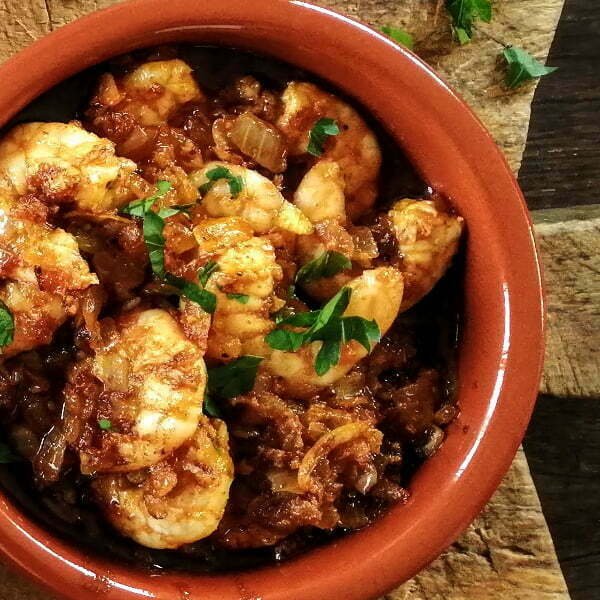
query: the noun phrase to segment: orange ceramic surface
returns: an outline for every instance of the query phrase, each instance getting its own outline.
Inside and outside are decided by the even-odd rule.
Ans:
[[[342,16],[303,2],[228,0],[213,2],[182,0],[135,0],[92,15],[64,27],[23,51],[0,68],[0,117],[3,123],[46,89],[89,66],[132,49],[169,42],[213,43],[255,50],[295,64],[331,82],[369,110],[387,128],[428,183],[451,198],[467,223],[464,324],[459,360],[458,385],[459,418],[451,424],[441,450],[421,468],[412,481],[410,501],[393,509],[371,527],[281,565],[239,574],[216,576],[193,576],[177,573],[155,576],[86,553],[58,539],[32,522],[8,499],[0,495],[0,550],[15,566],[59,596],[72,599],[127,600],[149,598],[168,600],[363,600],[373,598],[409,578],[446,548],[478,513],[494,491],[509,466],[524,433],[535,400],[542,359],[543,306],[538,262],[531,227],[521,193],[506,163],[486,130],[460,99],[419,59],[369,28]]]

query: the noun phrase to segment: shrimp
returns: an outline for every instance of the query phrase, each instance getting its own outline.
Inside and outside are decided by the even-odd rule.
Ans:
[[[65,392],[65,425],[70,443],[78,450],[83,473],[131,471],[154,465],[192,436],[199,422],[206,380],[206,371],[201,348],[186,337],[180,325],[167,311],[160,309],[146,309],[123,314],[115,321],[108,319],[102,323],[103,343],[95,343],[96,348],[93,356],[85,358],[75,366]],[[103,429],[98,426],[102,422],[107,426]]]
[[[50,343],[56,329],[67,320],[70,311],[66,308],[60,296],[40,290],[37,285],[19,282],[7,282],[0,291],[0,299],[9,310],[14,320],[14,339],[10,344],[0,350],[0,356],[9,357]]]
[[[75,123],[45,123],[35,122],[18,125],[9,132],[0,143],[0,192],[7,198],[15,199],[31,194],[49,204],[72,205],[81,210],[97,213],[108,211],[122,205],[134,197],[131,191],[131,182],[136,165],[132,161],[116,156],[114,144],[87,131]]]
[[[307,152],[310,131],[320,118],[330,118],[335,120],[340,130],[339,135],[330,137],[326,143],[322,159],[329,159],[338,162],[344,178],[347,202],[346,209],[349,216],[353,219],[365,213],[374,204],[377,193],[377,182],[381,165],[381,153],[376,137],[356,111],[338,98],[323,91],[313,84],[302,82],[291,82],[282,94],[283,112],[276,125],[288,136],[290,155],[301,155]]]
[[[118,153],[135,161],[145,179],[149,181],[168,180],[176,190],[179,203],[195,202],[199,194],[188,178],[189,173],[202,167],[204,162],[201,150],[182,128],[173,125],[169,120],[177,115],[184,106],[205,102],[205,96],[194,79],[192,68],[182,60],[175,59],[147,62],[142,64],[126,75],[116,78],[111,74],[105,74],[101,77],[96,94],[86,115],[90,129],[115,142]]]
[[[229,452],[227,428],[222,421],[202,416],[194,435],[167,458],[146,470],[123,474],[107,474],[96,477],[91,485],[96,500],[103,510],[108,520],[118,531],[147,547],[161,549],[173,549],[206,537],[216,530],[225,510],[233,475],[233,464]]]
[[[54,229],[41,220],[35,209],[35,201],[30,205],[0,197],[0,282],[0,298],[12,314],[15,324],[15,333],[13,342],[2,349],[3,356],[10,356],[49,343],[56,329],[77,311],[77,294],[98,282],[96,275],[90,272],[88,265],[80,254],[75,238],[60,228]]]
[[[299,209],[284,198],[272,181],[257,172],[237,165],[216,161],[205,165],[203,169],[192,174],[191,179],[197,187],[210,182],[206,174],[217,168],[227,169],[233,177],[241,177],[241,191],[233,198],[228,181],[224,179],[216,180],[203,197],[202,205],[210,217],[241,217],[246,220],[257,234],[265,234],[276,227],[297,234],[308,234],[313,229],[309,219]]]
[[[209,334],[207,356],[218,359],[232,359],[244,354],[257,354],[264,345],[264,336],[275,326],[269,315],[278,309],[282,303],[275,295],[275,286],[283,277],[281,266],[277,265],[274,247],[267,238],[254,236],[248,223],[237,217],[204,220],[194,228],[194,234],[198,242],[200,251],[211,255],[219,267],[209,280],[206,287],[217,296],[217,305]]]
[[[117,109],[133,118],[140,126],[158,126],[167,121],[182,106],[190,102],[198,102],[206,100],[193,76],[193,69],[186,63],[179,59],[145,62],[117,81],[112,74],[104,74],[101,80],[96,100],[98,104]]]
[[[325,159],[316,163],[304,176],[294,194],[294,203],[313,224],[329,219],[334,219],[342,223],[346,222],[346,208],[345,185],[342,169],[337,161]]]
[[[404,199],[396,202],[388,213],[398,246],[398,251],[402,259],[402,270],[405,282],[405,292],[402,302],[401,311],[407,310],[428,294],[450,265],[451,260],[457,251],[464,223],[463,218],[443,211],[438,202]]]
[[[282,378],[290,389],[299,390],[324,387],[330,385],[342,377],[359,361],[367,355],[366,349],[353,339],[343,346],[339,362],[323,375],[317,375],[314,369],[315,358],[323,342],[313,342],[293,353],[274,350],[264,362],[264,366],[269,372]],[[376,321],[383,336],[390,328],[399,311],[403,293],[403,279],[398,270],[392,267],[381,267],[371,270],[367,270],[348,284],[353,293],[343,316],[359,316],[365,319]]]

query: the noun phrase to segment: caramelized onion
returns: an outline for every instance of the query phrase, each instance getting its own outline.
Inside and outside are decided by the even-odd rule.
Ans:
[[[378,452],[384,435],[380,431],[365,423],[357,422],[353,422],[338,427],[322,436],[308,451],[304,456],[298,470],[298,484],[301,489],[307,491],[311,489],[311,476],[313,471],[317,466],[320,460],[326,456],[333,450],[341,445],[360,438],[367,440],[373,452]]]
[[[243,153],[251,158],[258,164],[274,173],[282,173],[286,168],[286,145],[282,134],[273,126],[252,114],[247,112],[239,116],[234,122],[229,135],[230,139],[239,149]]]

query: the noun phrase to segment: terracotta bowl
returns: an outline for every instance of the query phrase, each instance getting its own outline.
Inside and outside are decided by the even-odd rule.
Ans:
[[[86,553],[40,528],[6,497],[0,496],[0,550],[13,565],[58,596],[79,600],[101,597],[107,600],[146,598],[201,600],[362,600],[373,598],[408,579],[445,549],[481,510],[507,470],[523,436],[535,400],[542,360],[543,306],[538,259],[525,203],[507,164],[483,126],[455,93],[419,59],[361,23],[304,2],[227,0],[195,3],[189,0],[135,0],[81,19],[38,41],[1,67],[0,113],[3,124],[38,95],[68,77],[105,59],[137,48],[172,42],[212,43],[254,50],[289,62],[322,77],[352,97],[385,125],[428,184],[450,197],[467,222],[464,332],[459,358],[458,397],[462,415],[449,427],[447,439],[438,453],[413,478],[409,504],[392,509],[374,525],[282,565],[239,574],[205,576],[176,573],[156,576]]]

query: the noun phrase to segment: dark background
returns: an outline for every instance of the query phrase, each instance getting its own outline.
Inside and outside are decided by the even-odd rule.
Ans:
[[[560,68],[557,72],[541,80],[533,102],[530,129],[519,180],[531,209],[568,207],[577,205],[600,204],[600,0],[566,0],[562,15],[547,63]],[[562,398],[540,395],[524,444],[531,471],[554,542],[559,560],[573,600],[600,600],[600,393],[594,398]]]

